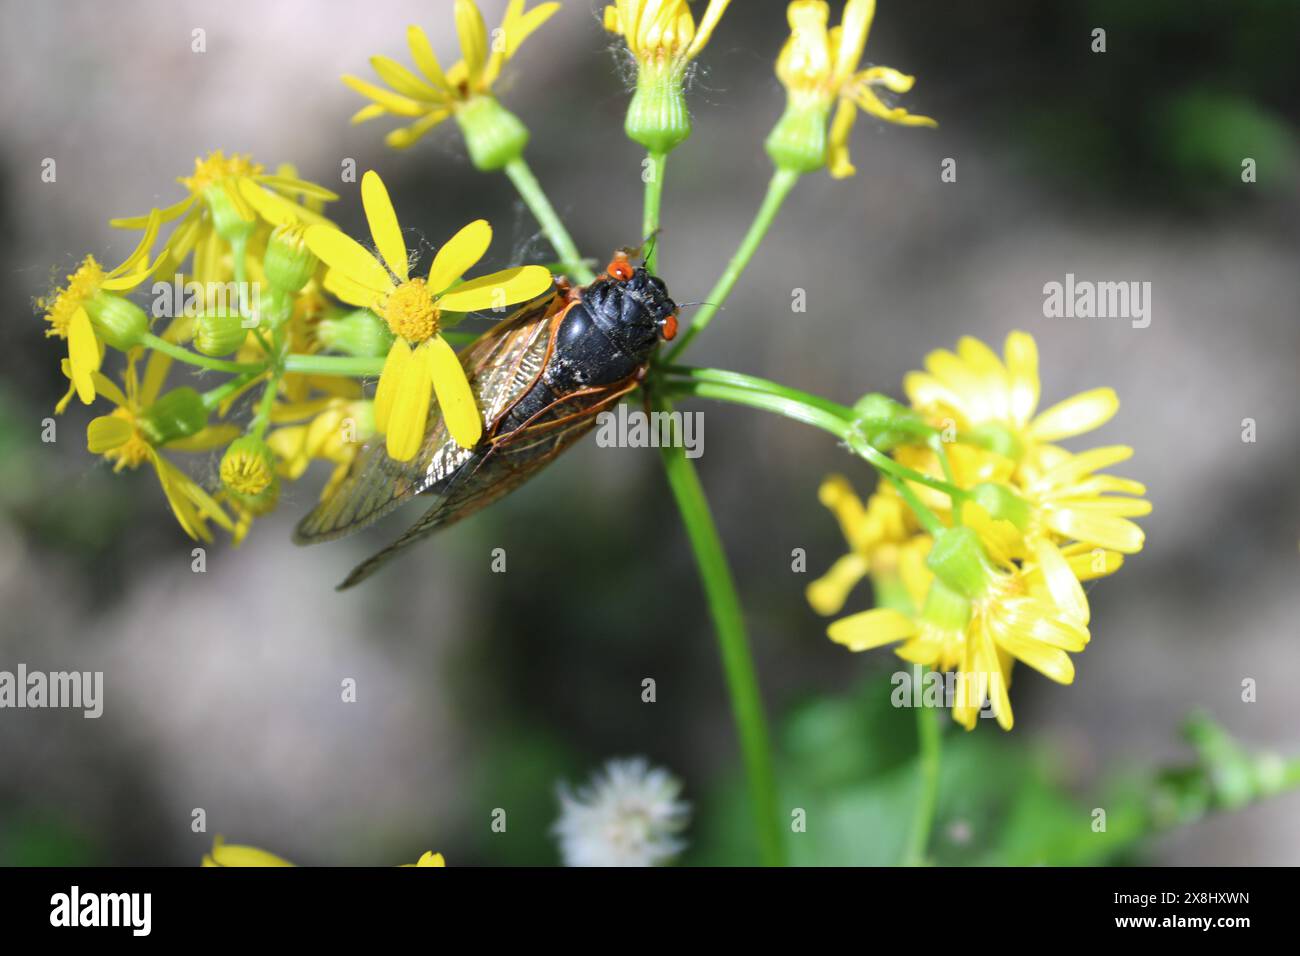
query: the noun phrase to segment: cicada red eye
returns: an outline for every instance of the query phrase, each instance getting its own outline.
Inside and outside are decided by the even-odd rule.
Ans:
[[[666,340],[670,341],[675,338],[678,330],[678,320],[676,314],[671,314],[663,320],[662,331],[662,337]]]
[[[607,267],[607,274],[617,281],[626,282],[632,279],[635,271],[625,254],[618,254],[611,261]]]

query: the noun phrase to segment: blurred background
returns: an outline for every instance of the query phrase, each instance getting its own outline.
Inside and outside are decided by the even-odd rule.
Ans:
[[[691,557],[654,450],[580,446],[507,501],[437,537],[355,592],[333,593],[346,571],[414,519],[418,506],[356,538],[306,550],[288,540],[326,475],[298,483],[241,548],[210,547],[205,574],[191,573],[190,549],[147,471],[115,476],[83,447],[89,411],[75,402],[47,445],[41,427],[63,389],[59,344],[45,339],[33,303],[89,252],[116,263],[134,243],[106,220],[175,202],[195,157],[217,147],[283,163],[342,194],[330,213],[350,233],[364,229],[356,185],[338,182],[343,159],[382,172],[404,223],[435,243],[479,215],[497,227],[490,266],[548,252],[505,178],[476,174],[451,123],[403,154],[382,147],[385,122],[348,126],[360,99],[337,80],[380,52],[406,63],[405,25],[422,23],[446,63],[457,59],[449,2],[4,3],[0,58],[0,302],[0,668],[103,670],[107,703],[98,721],[74,711],[0,711],[0,863],[196,864],[216,833],[310,864],[396,864],[437,848],[454,864],[555,863],[556,781],[580,782],[609,757],[643,754],[679,775],[697,812],[684,862],[751,863],[736,745],[718,657]],[[937,132],[858,121],[853,180],[804,177],[736,293],[691,356],[850,402],[872,389],[899,395],[902,374],[965,333],[996,345],[1017,327],[1038,337],[1045,405],[1097,384],[1116,387],[1124,405],[1093,441],[1137,447],[1123,472],[1148,484],[1147,549],[1091,591],[1094,635],[1069,689],[1018,669],[1015,732],[951,733],[935,847],[938,858],[1030,862],[1100,859],[1029,848],[997,856],[993,844],[1053,816],[1081,835],[1114,781],[1191,759],[1178,727],[1201,708],[1253,749],[1300,753],[1296,483],[1298,390],[1300,4],[1273,1],[881,2],[865,58],[918,76],[903,105],[941,121]],[[701,469],[748,615],[788,805],[813,807],[805,862],[890,862],[910,792],[912,714],[883,706],[879,680],[899,666],[887,651],[853,656],[828,641],[802,592],[844,549],[815,492],[825,473],[842,470],[866,493],[871,473],[820,433],[756,412],[708,404]],[[761,144],[784,102],[771,66],[787,32],[783,3],[742,0],[724,18],[693,81],[694,136],[669,161],[659,268],[679,302],[703,299],[754,214],[771,170]],[[584,251],[595,257],[640,241],[640,153],[621,133],[628,92],[594,0],[569,0],[509,66],[500,97],[534,131],[527,158]],[[1300,863],[1300,794],[1292,793],[1132,844],[1105,858],[1176,864]],[[1043,318],[1043,286],[1065,277],[1152,282],[1153,321]],[[791,573],[791,549],[807,549],[808,574]],[[1023,811],[1031,779],[1048,807]],[[493,808],[508,810],[507,833],[490,832]],[[507,550],[507,574],[488,570],[496,547]],[[940,182],[943,159],[957,159],[957,183]],[[357,703],[340,703],[343,679],[357,680]],[[1241,183],[1244,157],[1257,160],[1258,182]],[[1107,53],[1089,51],[1095,27],[1107,30]],[[808,312],[791,313],[793,289],[806,289]],[[191,457],[194,473],[211,480],[215,462]],[[657,703],[641,702],[643,678],[656,679]],[[190,52],[193,29],[206,30],[207,52]],[[1258,441],[1242,443],[1242,419],[1256,420]],[[207,833],[191,832],[193,809],[206,810]],[[57,182],[41,181],[43,159],[57,160]],[[1243,679],[1257,681],[1258,700],[1242,702]],[[490,27],[505,4],[484,0]]]

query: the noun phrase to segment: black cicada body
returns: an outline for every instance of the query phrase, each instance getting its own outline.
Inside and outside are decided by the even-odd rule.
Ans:
[[[460,448],[450,436],[436,404],[431,409],[422,447],[411,461],[399,462],[388,457],[382,437],[371,441],[360,451],[343,481],[299,524],[294,538],[300,545],[330,540],[364,528],[418,494],[433,499],[424,515],[396,541],[355,568],[339,586],[340,590],[359,583],[404,549],[435,531],[470,515],[512,491],[593,428],[599,412],[611,408],[638,384],[660,339],[671,339],[677,331],[676,308],[662,280],[618,255],[601,278],[580,289],[561,284],[490,329],[463,350],[460,356],[485,423],[483,439],[473,449]]]

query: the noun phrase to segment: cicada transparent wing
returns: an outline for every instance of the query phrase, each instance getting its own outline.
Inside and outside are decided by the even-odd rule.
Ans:
[[[482,455],[477,450],[460,448],[451,438],[436,402],[432,403],[423,442],[415,457],[402,463],[389,458],[382,436],[376,436],[359,452],[344,480],[299,523],[294,538],[298,544],[312,544],[332,540],[355,532],[375,522],[412,497],[426,493],[439,494],[451,486],[462,469]],[[488,331],[463,350],[461,358],[477,401],[488,426],[529,389],[543,368],[549,344],[551,320],[563,303],[558,293],[529,304]]]

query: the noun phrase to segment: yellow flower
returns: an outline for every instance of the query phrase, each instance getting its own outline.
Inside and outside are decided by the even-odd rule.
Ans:
[[[74,391],[84,404],[90,404],[96,396],[93,373],[101,367],[104,347],[86,306],[105,292],[124,292],[135,288],[151,274],[156,263],[150,263],[148,257],[160,224],[159,216],[155,213],[145,219],[145,231],[135,250],[117,267],[106,273],[93,256],[87,256],[73,273],[67,276],[67,284],[36,303],[50,324],[45,335],[67,340],[72,387],[56,407],[61,413]]]
[[[1002,360],[981,341],[967,335],[959,341],[956,353],[941,349],[930,353],[925,360],[926,371],[908,372],[902,386],[913,405],[941,428],[955,424],[958,440],[978,444],[1023,464],[1034,464],[1051,443],[1093,430],[1108,421],[1118,409],[1119,401],[1113,389],[1106,387],[1085,391],[1036,414],[1040,393],[1037,347],[1031,335],[1016,330],[1007,337]]]
[[[289,425],[272,430],[267,437],[267,442],[279,459],[278,471],[285,479],[296,480],[305,472],[312,460],[319,459],[334,462],[335,468],[320,496],[325,501],[343,479],[358,451],[374,431],[373,403],[366,401],[352,401],[335,397],[305,403],[276,406],[272,413],[273,422],[292,422],[310,419],[303,424]]]
[[[604,29],[623,37],[629,50],[643,68],[680,73],[705,47],[731,0],[710,0],[697,27],[686,0],[620,0],[615,4],[604,7]]]
[[[465,226],[437,252],[427,278],[411,278],[406,245],[386,188],[377,174],[369,170],[362,179],[362,197],[372,238],[379,253],[378,258],[336,228],[312,225],[305,235],[310,248],[329,267],[325,287],[347,303],[370,309],[383,318],[396,336],[382,370],[375,397],[375,426],[385,435],[388,454],[397,461],[411,460],[423,440],[431,396],[435,392],[450,434],[463,447],[474,447],[483,433],[480,415],[463,367],[451,346],[439,335],[445,311],[464,313],[522,302],[546,292],[553,282],[548,270],[538,265],[505,270],[454,285],[485,253],[491,240],[491,226],[483,219]]]
[[[408,148],[437,125],[481,97],[489,97],[505,63],[514,56],[524,41],[559,9],[559,2],[546,2],[525,12],[525,0],[510,0],[501,26],[489,36],[482,15],[472,0],[456,0],[455,19],[463,58],[444,72],[423,29],[414,25],[407,28],[407,42],[419,76],[388,57],[374,55],[369,62],[388,88],[346,74],[342,79],[349,87],[372,101],[351,117],[354,124],[385,115],[416,118],[414,123],[390,132],[384,140],[391,148]]]
[[[250,846],[226,844],[219,834],[215,839],[212,851],[202,857],[201,867],[294,867],[294,864],[265,850]],[[402,864],[403,867],[446,867],[445,860],[441,853],[426,851],[415,864]]]
[[[1127,446],[1111,446],[1092,449],[1076,455],[1050,445],[1018,472],[1018,485],[1032,509],[1030,533],[1051,533],[1086,546],[1131,554],[1139,552],[1144,545],[1144,532],[1131,519],[1149,514],[1153,506],[1142,497],[1146,494],[1145,486],[1134,480],[1096,472],[1131,458],[1134,449]]]
[[[819,499],[836,517],[851,551],[834,563],[825,575],[808,585],[806,595],[810,605],[818,614],[831,615],[841,610],[851,590],[869,573],[879,587],[881,577],[896,575],[902,549],[918,542],[916,522],[903,500],[887,485],[873,493],[864,506],[847,479],[839,475],[831,475],[823,482],[819,490]]]
[[[137,376],[134,359],[129,360],[124,376],[125,391],[98,372],[93,373],[97,393],[117,406],[111,414],[94,418],[87,427],[87,449],[112,463],[114,472],[137,468],[146,461],[152,465],[174,515],[184,531],[192,538],[210,541],[209,519],[232,533],[235,526],[222,507],[187,475],[159,453],[160,446],[183,451],[205,451],[229,442],[239,431],[232,426],[205,427],[185,437],[169,438],[167,422],[176,421],[186,402],[174,402],[164,415],[160,405],[159,393],[171,361],[156,351],[150,356],[142,383]],[[183,400],[195,393],[178,391],[168,394]]]
[[[402,864],[403,867],[446,867],[446,863],[442,854],[431,851],[426,851],[415,864]]]
[[[875,90],[880,86],[896,94],[910,91],[915,78],[883,65],[858,70],[875,10],[875,0],[847,0],[839,27],[828,28],[830,9],[825,0],[794,0],[787,9],[791,33],[776,61],[776,74],[788,92],[788,110],[767,144],[776,162],[804,173],[825,164],[836,179],[854,175],[855,169],[849,159],[848,140],[858,111],[904,126],[937,126],[935,119],[913,114],[903,108],[886,106]],[[838,105],[826,143],[826,118],[836,101]]]
[[[952,704],[954,719],[970,730],[987,698],[1000,725],[1010,731],[1014,722],[1008,692],[1013,661],[1021,661],[1061,684],[1073,683],[1074,668],[1068,652],[1082,651],[1091,638],[1087,627],[1090,614],[1086,598],[1073,570],[1053,545],[1040,541],[1030,560],[1019,566],[986,564],[979,573],[979,583],[967,594],[941,580],[921,564],[912,564],[907,581],[921,611],[910,615],[893,608],[877,608],[840,619],[827,628],[830,638],[856,652],[902,642],[896,653],[907,660],[943,671],[957,670],[956,694]]]
[[[166,263],[158,270],[162,274],[179,267],[193,251],[192,279],[200,284],[227,280],[232,270],[225,263],[222,242],[241,245],[261,222],[274,226],[288,220],[322,224],[328,221],[317,212],[292,198],[296,196],[325,201],[339,198],[333,192],[291,175],[269,174],[248,155],[234,154],[228,157],[220,149],[195,159],[194,175],[177,179],[190,195],[166,209],[152,211],[148,216],[111,219],[110,225],[120,228],[143,228],[156,213],[163,223],[179,220],[169,236],[164,248]]]
[[[294,864],[267,851],[250,846],[226,844],[222,836],[218,835],[214,840],[212,851],[203,856],[201,867],[293,867]]]

